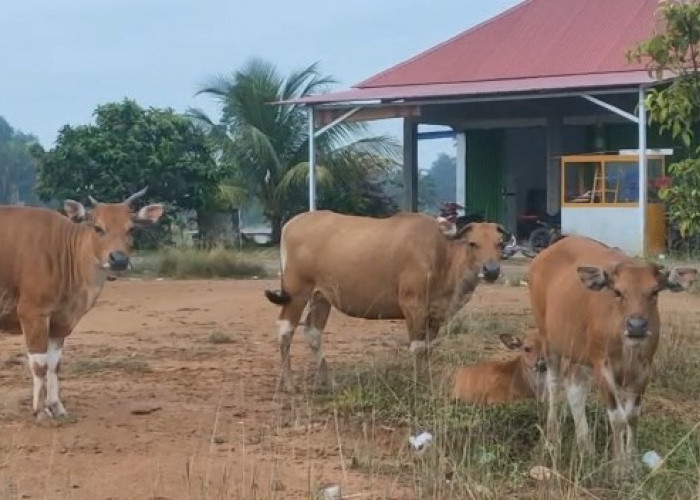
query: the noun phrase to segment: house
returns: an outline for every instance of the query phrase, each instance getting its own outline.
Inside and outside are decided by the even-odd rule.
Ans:
[[[563,231],[591,236],[636,255],[663,252],[665,229],[663,205],[643,186],[654,187],[662,181],[671,142],[647,126],[644,98],[649,87],[660,84],[641,65],[628,62],[625,52],[654,33],[657,23],[658,0],[528,0],[448,40],[355,85],[349,89],[297,100],[308,107],[317,134],[341,120],[372,120],[401,117],[404,123],[405,210],[417,210],[417,143],[420,124],[449,126],[457,140],[457,201],[514,230],[528,214],[561,212]],[[310,177],[310,209],[315,207],[315,181]]]

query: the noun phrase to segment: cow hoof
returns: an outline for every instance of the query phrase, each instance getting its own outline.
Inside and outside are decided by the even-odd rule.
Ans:
[[[51,418],[56,419],[66,417],[67,413],[64,407],[61,402],[55,402],[46,405],[44,412]]]

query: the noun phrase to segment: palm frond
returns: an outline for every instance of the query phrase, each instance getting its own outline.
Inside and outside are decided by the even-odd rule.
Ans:
[[[308,185],[309,177],[309,162],[302,162],[291,167],[279,181],[277,187],[277,195],[279,196],[291,188]],[[331,170],[322,165],[316,165],[316,175],[317,185],[324,187],[329,187],[333,185],[334,181],[333,174]]]

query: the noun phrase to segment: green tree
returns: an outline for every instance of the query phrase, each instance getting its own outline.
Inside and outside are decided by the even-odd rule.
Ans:
[[[684,148],[680,153],[681,160],[667,166],[673,180],[672,185],[659,190],[659,196],[666,201],[670,219],[677,224],[683,236],[700,235],[700,150],[696,131],[700,113],[700,0],[693,0],[680,2],[671,0],[661,4],[659,8],[664,27],[647,40],[639,44],[627,54],[630,60],[645,63],[651,75],[660,80],[673,76],[670,82],[649,91],[646,101],[651,122],[657,124],[662,132],[670,133],[673,138],[682,142]]]
[[[425,180],[431,182],[435,187],[435,195],[437,206],[433,207],[439,210],[439,203],[445,202],[454,201],[456,194],[455,186],[456,182],[456,157],[444,153],[440,153],[437,159],[432,163]]]
[[[187,117],[177,114],[170,109],[142,108],[132,100],[98,106],[94,114],[96,123],[74,127],[66,125],[60,130],[55,147],[49,151],[38,150],[36,154],[39,161],[37,190],[42,199],[46,200],[93,196],[98,200],[120,200],[145,186],[149,188],[145,198],[168,204],[171,213],[181,210],[196,210],[198,214],[219,208],[222,203],[222,180],[225,174],[213,159],[204,135]]]
[[[34,191],[36,179],[36,162],[31,153],[32,147],[38,143],[37,139],[31,135],[25,134],[12,128],[4,118],[0,116],[0,204],[16,204],[20,202],[36,202]]]
[[[273,64],[260,59],[253,59],[228,77],[219,77],[202,87],[198,93],[216,99],[222,109],[219,121],[215,122],[198,109],[191,109],[188,114],[208,132],[209,138],[216,145],[217,159],[231,173],[230,182],[245,188],[248,196],[258,199],[272,227],[272,241],[278,243],[282,224],[293,215],[306,209],[306,185],[308,181],[308,121],[306,109],[297,104],[272,104],[323,92],[335,80],[319,72],[316,63],[283,77]],[[332,128],[316,140],[319,189],[319,208],[338,209],[347,212],[390,211],[391,207],[381,206],[372,178],[389,168],[399,156],[398,144],[389,137],[368,137],[364,124],[355,122],[345,122]]]

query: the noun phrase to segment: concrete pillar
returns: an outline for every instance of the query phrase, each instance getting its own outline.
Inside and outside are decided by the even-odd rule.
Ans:
[[[461,205],[466,207],[466,176],[468,167],[466,161],[467,156],[466,147],[466,132],[460,132],[456,134],[456,192],[455,201]]]
[[[404,211],[418,212],[418,171],[417,138],[417,123],[404,119],[403,150],[403,166],[404,188]]]

